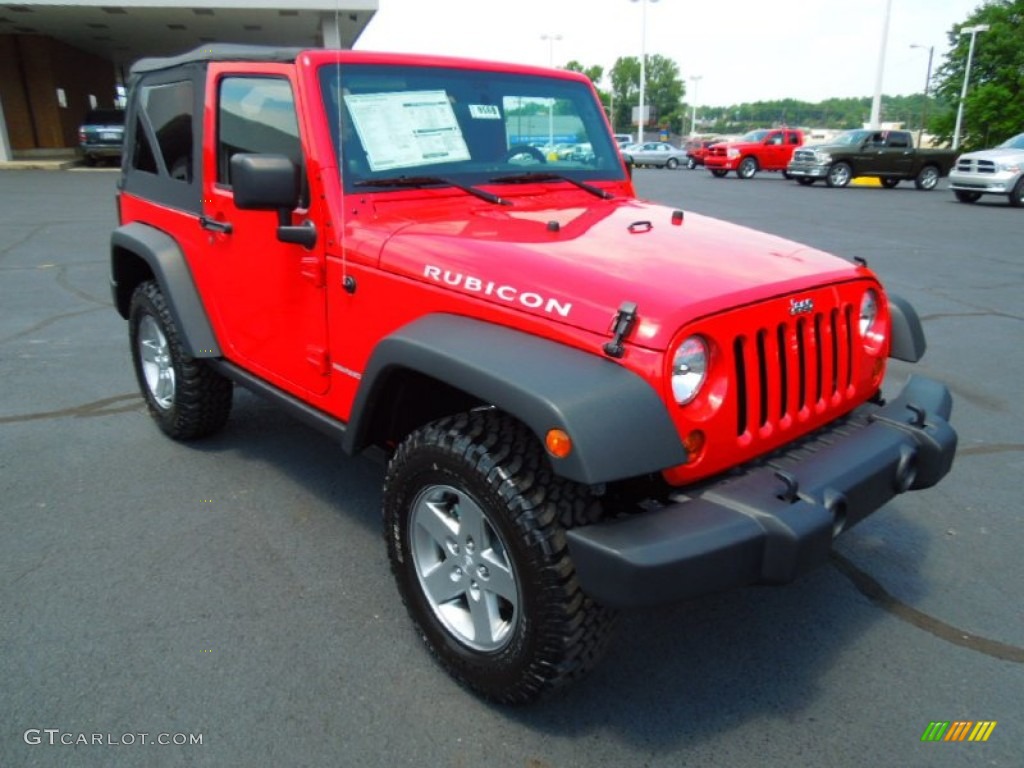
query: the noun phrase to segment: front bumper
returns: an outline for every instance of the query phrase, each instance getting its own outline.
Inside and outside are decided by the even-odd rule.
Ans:
[[[977,192],[985,194],[1008,194],[1013,190],[1020,175],[1008,172],[1000,172],[992,174],[966,173],[953,170],[949,175],[950,188],[954,190]]]
[[[762,461],[737,476],[728,476],[666,506],[626,518],[568,530],[569,546],[582,587],[594,600],[612,607],[651,606],[752,584],[783,584],[825,561],[836,537],[904,491],[931,487],[950,471],[958,437],[948,422],[953,400],[944,384],[913,375],[898,396],[885,405],[865,404],[838,423]]]
[[[704,160],[705,167],[710,170],[722,170],[729,171],[734,170],[738,162],[739,158],[733,158],[722,156],[707,156]]]
[[[813,178],[818,179],[827,177],[829,165],[820,165],[805,163],[792,163],[787,166],[786,170],[789,175],[795,178]]]

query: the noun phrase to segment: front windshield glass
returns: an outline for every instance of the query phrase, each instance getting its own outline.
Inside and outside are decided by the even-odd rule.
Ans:
[[[405,178],[441,177],[464,184],[483,184],[500,177],[528,173],[560,174],[581,181],[597,179],[619,180],[625,178],[621,158],[609,133],[602,109],[585,83],[540,76],[452,68],[367,65],[323,65],[320,78],[326,113],[331,122],[336,152],[340,150],[343,181],[346,189],[373,187],[373,183]]]
[[[866,130],[851,130],[839,134],[832,140],[829,143],[833,145],[842,146],[850,146],[859,145],[871,135],[871,132]]]
[[[760,143],[767,135],[769,131],[761,129],[763,130],[755,130],[746,134],[739,139],[740,142],[751,143]]]
[[[1015,136],[1002,143],[998,148],[1020,149],[1024,149],[1024,133]]]

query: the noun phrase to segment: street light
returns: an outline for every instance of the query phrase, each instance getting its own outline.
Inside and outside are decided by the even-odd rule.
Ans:
[[[646,6],[648,2],[654,3],[659,0],[631,0],[631,2],[639,2],[642,9],[642,31],[640,69],[639,100],[638,131],[638,143],[644,143],[645,102],[646,58]]]
[[[924,99],[922,109],[921,125],[918,142],[918,147],[922,146],[928,107],[928,100],[933,60],[934,46],[927,46],[916,44],[910,44],[911,49],[928,49],[928,61],[926,78],[924,90]]]
[[[971,66],[977,33],[989,30],[989,25],[984,24],[980,24],[972,27],[961,28],[960,34],[970,34],[971,36],[968,55],[962,89],[960,100],[958,107],[953,138],[953,150],[957,149],[959,145],[964,106],[968,88]]]
[[[891,12],[892,0],[888,0],[884,19],[880,51],[879,56],[875,88],[869,121],[869,128],[876,130],[880,127],[881,101],[887,41]]]
[[[549,66],[554,68],[554,42],[562,40],[562,35],[558,34],[544,34],[540,36],[542,40],[548,41],[549,49]],[[548,152],[553,151],[554,147],[553,134],[554,134],[553,123],[553,109],[554,99],[551,99],[548,109],[549,115],[549,137]]]
[[[702,77],[703,76],[697,75],[688,78],[693,84],[692,112],[691,127],[690,135],[693,136],[696,134],[695,127],[696,123],[697,103],[697,86]]]

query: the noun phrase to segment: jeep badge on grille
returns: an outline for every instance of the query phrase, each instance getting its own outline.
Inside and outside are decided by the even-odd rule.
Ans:
[[[808,298],[799,300],[795,299],[790,299],[790,315],[792,316],[809,313],[813,312],[814,304],[813,299]]]

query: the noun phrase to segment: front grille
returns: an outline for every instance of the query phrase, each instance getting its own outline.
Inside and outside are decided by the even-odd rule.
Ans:
[[[732,343],[736,380],[736,435],[744,442],[767,438],[778,430],[788,428],[812,415],[840,408],[853,394],[853,345],[855,316],[852,304],[847,303],[736,336]]]
[[[727,155],[727,151],[725,147],[720,147],[714,146],[707,149],[707,156],[717,156],[724,157]]]
[[[995,162],[988,160],[973,160],[969,158],[961,158],[958,162],[956,167],[959,172],[970,173],[987,173],[991,174],[996,172]]]
[[[793,159],[798,162],[815,162],[815,152],[812,150],[803,150],[798,149],[794,153]]]

